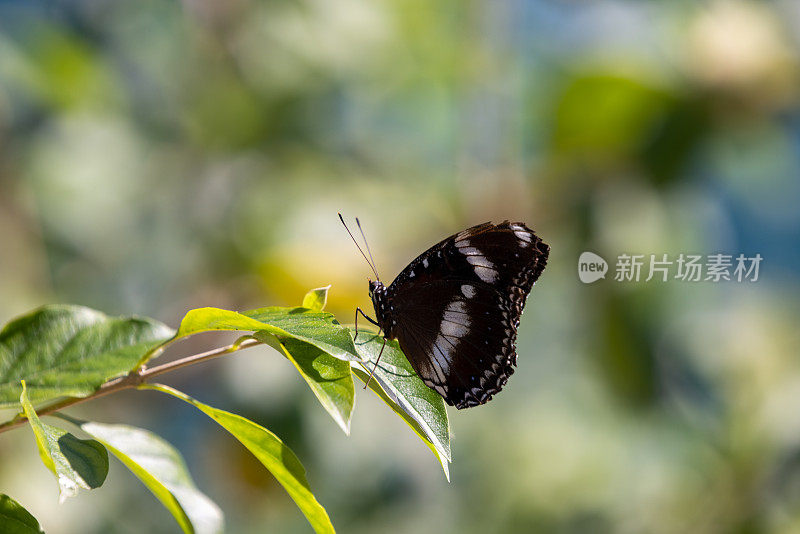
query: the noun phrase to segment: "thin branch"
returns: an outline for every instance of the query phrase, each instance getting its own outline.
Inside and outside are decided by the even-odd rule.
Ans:
[[[141,368],[132,372],[125,376],[113,379],[105,383],[94,392],[86,397],[74,397],[68,398],[37,410],[37,414],[41,416],[51,414],[80,403],[123,390],[137,387],[148,379],[191,365],[207,361],[220,356],[262,344],[262,342],[250,336],[243,336],[232,344],[205,352],[189,356],[151,368]],[[4,432],[24,424],[28,419],[20,413],[17,417],[0,425],[0,433]]]
[[[251,336],[243,336],[230,345],[202,353],[186,357],[154,367],[141,370],[138,374],[140,379],[136,386],[148,379],[171,371],[212,359],[216,357],[258,345],[264,344]]]

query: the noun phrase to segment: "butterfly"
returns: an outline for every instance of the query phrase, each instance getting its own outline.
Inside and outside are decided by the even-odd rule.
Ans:
[[[371,319],[360,308],[356,308],[356,332],[359,313],[383,332],[385,345],[386,339],[397,339],[401,349],[423,382],[443,397],[449,405],[462,409],[486,403],[503,388],[514,371],[517,359],[516,348],[517,329],[527,296],[545,268],[550,248],[522,222],[485,223],[471,227],[447,238],[430,248],[415,259],[386,287],[380,280],[360,223],[356,218],[369,254],[368,260],[339,213],[340,219],[375,274],[376,281],[369,280],[369,295],[373,303],[376,319]]]

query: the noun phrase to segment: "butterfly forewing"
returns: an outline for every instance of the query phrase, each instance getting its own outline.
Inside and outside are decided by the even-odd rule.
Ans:
[[[483,404],[504,386],[516,363],[516,331],[527,295],[546,264],[549,248],[525,224],[506,222],[498,225],[484,224],[473,227],[448,238],[431,248],[409,264],[389,287],[386,295],[387,305],[375,310],[386,333],[397,338],[404,353],[426,384],[438,392],[449,404],[462,408]]]

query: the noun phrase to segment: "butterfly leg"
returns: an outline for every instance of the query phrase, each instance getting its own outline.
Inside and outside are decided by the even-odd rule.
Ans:
[[[366,389],[370,382],[372,378],[377,367],[381,357],[386,344],[386,338],[384,338],[382,347],[379,353],[379,355],[366,383],[365,384],[364,388],[366,391]]]
[[[357,307],[355,313],[355,338],[358,334],[358,315],[359,313],[366,319],[371,323],[380,328],[380,326],[377,322],[366,315],[360,307]]]

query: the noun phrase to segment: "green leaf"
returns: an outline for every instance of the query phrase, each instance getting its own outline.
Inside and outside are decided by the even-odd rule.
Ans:
[[[275,477],[283,486],[304,514],[317,533],[333,533],[334,529],[324,508],[315,498],[306,479],[304,468],[294,453],[275,435],[263,427],[241,416],[206,405],[181,392],[167,386],[156,384],[142,384],[139,389],[151,389],[172,395],[196,407],[218,423],[243,444]]]
[[[123,375],[135,368],[142,355],[150,352],[172,336],[173,331],[161,323],[149,319],[133,317],[110,317],[100,312],[80,306],[56,305],[42,307],[7,324],[0,332],[0,407],[16,406],[20,396],[20,380],[26,380],[30,401],[36,403],[64,396],[84,397],[92,393],[107,380]]]
[[[306,342],[337,358],[345,360],[355,360],[359,358],[348,330],[337,322],[332,314],[325,312],[314,312],[302,307],[293,308],[269,307],[241,313],[217,308],[202,308],[189,311],[183,319],[175,339],[202,332],[224,330],[265,332],[273,335],[281,341],[292,339]]]
[[[448,479],[449,475],[447,464],[451,459],[449,422],[444,401],[438,394],[425,385],[415,372],[400,349],[396,340],[387,340],[380,361],[369,384],[371,389],[377,393],[395,412],[407,422],[437,456]],[[352,362],[353,372],[365,383],[369,374],[372,370],[383,345],[383,338],[374,333],[362,330],[355,344],[364,361],[364,363]]]
[[[302,307],[309,309],[309,310],[318,312],[323,310],[327,302],[327,294],[331,286],[330,285],[323,287],[314,289],[308,292],[304,297]]]
[[[42,534],[43,532],[34,516],[30,514],[27,510],[14,500],[5,494],[0,494],[0,532],[7,534]]]
[[[106,424],[82,421],[60,415],[74,424],[103,444],[127,467],[136,475],[174,517],[184,533],[211,534],[222,532],[224,527],[223,514],[216,504],[196,488],[181,455],[173,446],[158,436],[144,429],[118,424]]]
[[[62,429],[42,423],[35,411],[27,396],[27,388],[23,380],[20,402],[33,431],[42,461],[48,469],[56,475],[59,485],[61,502],[77,493],[79,488],[92,489],[102,485],[108,473],[108,453],[103,445],[94,440],[82,440]]]
[[[293,339],[287,339],[281,344],[274,336],[263,333],[255,333],[255,338],[268,344],[283,354],[297,369],[314,393],[322,405],[348,436],[355,398],[354,384],[349,363],[331,356],[313,345]]]
[[[347,327],[341,325],[330,312],[315,312],[301,308],[266,307],[248,311],[242,313],[247,316],[285,331],[289,337],[312,344],[334,357],[344,360],[356,360],[360,358],[354,346],[352,337]],[[278,339],[283,339],[287,336],[277,335]]]

